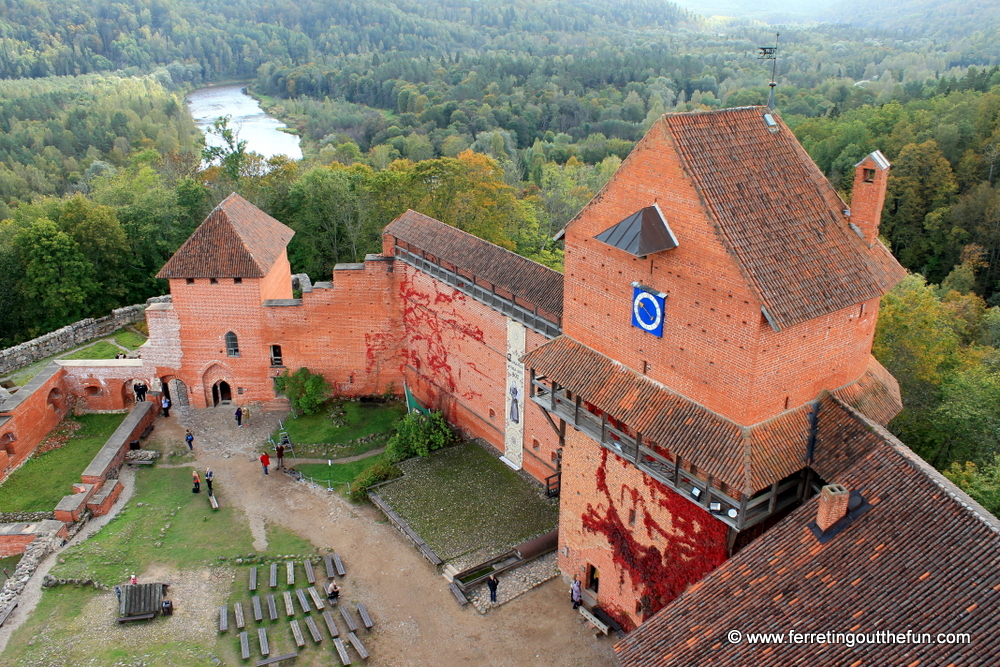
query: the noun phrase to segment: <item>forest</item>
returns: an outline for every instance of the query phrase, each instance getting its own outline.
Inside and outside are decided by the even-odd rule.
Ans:
[[[698,15],[663,0],[596,3],[581,0],[277,1],[241,0],[0,0],[0,345],[11,345],[79,319],[167,291],[155,272],[219,200],[235,190],[297,231],[288,251],[294,268],[322,281],[340,261],[354,261],[379,250],[381,227],[407,208],[417,209],[559,270],[563,251],[551,238],[602,186],[660,114],[766,103],[772,61],[759,60],[759,47],[778,45],[776,109],[848,202],[855,162],[880,148],[894,165],[881,229],[883,240],[912,275],[884,300],[874,353],[900,380],[906,408],[889,428],[991,509],[1000,513],[1000,190],[1000,47],[992,4],[891,0],[892,12],[849,1],[822,10],[828,22],[774,25],[747,18]],[[270,113],[288,123],[303,139],[304,160],[266,159],[251,152],[225,118],[214,125],[222,147],[207,149],[183,102],[186,92],[209,83],[243,81]]]

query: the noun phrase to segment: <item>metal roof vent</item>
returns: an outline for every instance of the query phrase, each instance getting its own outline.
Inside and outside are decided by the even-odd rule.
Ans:
[[[763,114],[763,119],[767,128],[769,132],[774,133],[779,132],[779,126],[776,120],[773,115],[769,113]]]
[[[659,206],[655,203],[640,210],[596,236],[597,240],[617,248],[638,257],[643,257],[661,251],[678,247],[678,241],[666,221]]]

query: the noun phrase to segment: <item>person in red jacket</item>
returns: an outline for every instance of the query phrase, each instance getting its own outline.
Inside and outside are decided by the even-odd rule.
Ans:
[[[269,474],[269,470],[268,470],[270,462],[270,458],[266,451],[261,454],[259,459],[263,467],[263,471],[265,475]]]

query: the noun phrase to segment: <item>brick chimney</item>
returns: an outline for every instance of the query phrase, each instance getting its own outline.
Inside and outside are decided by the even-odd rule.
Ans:
[[[878,238],[879,225],[887,189],[887,179],[891,165],[882,153],[876,150],[856,164],[850,215],[850,223],[870,247]]]
[[[823,487],[821,491],[816,523],[818,528],[824,532],[847,514],[850,493],[842,484],[831,484]]]

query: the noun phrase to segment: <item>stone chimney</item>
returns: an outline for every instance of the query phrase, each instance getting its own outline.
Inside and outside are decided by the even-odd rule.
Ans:
[[[842,484],[831,484],[823,487],[821,491],[816,523],[818,528],[824,532],[847,514],[850,492]]]
[[[876,150],[856,164],[853,190],[850,213],[850,224],[862,237],[869,246],[875,243],[878,237],[879,225],[887,190],[887,180],[891,165],[882,153]]]

